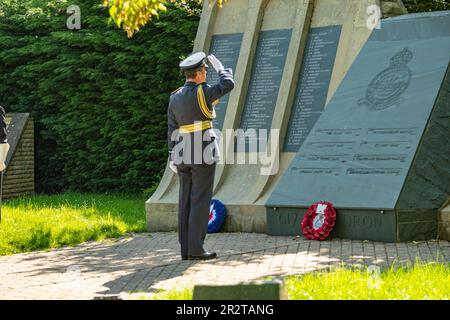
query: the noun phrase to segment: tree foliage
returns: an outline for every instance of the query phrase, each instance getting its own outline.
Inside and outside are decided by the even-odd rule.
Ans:
[[[95,191],[119,190],[136,192],[159,182],[167,158],[166,139],[166,113],[169,94],[183,82],[178,66],[181,55],[191,52],[198,25],[199,17],[173,7],[130,40],[121,30],[107,25],[108,14],[97,0],[79,0],[75,3],[81,7],[82,29],[70,31],[66,28],[67,10],[72,1],[24,0],[1,0],[0,9],[0,105],[4,106],[7,112],[31,112],[35,121],[37,190],[50,192],[66,190]]]
[[[450,4],[449,0],[403,0],[403,2],[409,13],[422,12],[450,10]]]
[[[103,5],[108,8],[111,19],[115,22],[117,26],[122,27],[127,33],[130,38],[143,26],[154,17],[158,17],[160,11],[165,12],[169,3],[173,4],[179,8],[183,8],[186,12],[197,14],[199,10],[199,6],[204,0],[103,0]],[[218,5],[221,6],[227,0],[218,0]]]

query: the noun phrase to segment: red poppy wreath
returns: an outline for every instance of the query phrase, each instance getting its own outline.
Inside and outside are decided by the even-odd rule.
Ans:
[[[335,209],[332,204],[332,203],[321,201],[316,203],[309,207],[301,223],[301,226],[303,233],[307,239],[312,240],[325,240],[328,236],[332,230],[335,224],[336,218],[336,213]]]

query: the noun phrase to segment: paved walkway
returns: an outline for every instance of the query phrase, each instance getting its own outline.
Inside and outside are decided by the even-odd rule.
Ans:
[[[0,299],[90,299],[107,294],[121,294],[125,297],[131,297],[126,293],[141,292],[153,293],[161,289],[183,288],[192,286],[196,283],[230,283],[261,278],[268,275],[280,276],[310,272],[344,264],[348,266],[366,266],[375,265],[386,267],[394,263],[408,264],[417,261],[443,261],[450,262],[450,243],[446,241],[434,241],[414,243],[386,243],[337,239],[322,242],[305,240],[301,237],[274,237],[263,234],[245,233],[226,233],[207,235],[206,247],[218,253],[219,259],[207,261],[180,261],[177,233],[168,233],[143,233],[119,239],[88,243],[73,247],[63,248],[47,252],[38,252],[0,257]]]

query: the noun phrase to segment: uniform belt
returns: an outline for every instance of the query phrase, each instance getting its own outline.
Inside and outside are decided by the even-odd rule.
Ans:
[[[192,124],[180,126],[180,133],[189,133],[201,131],[212,128],[212,122],[210,121],[199,121]]]

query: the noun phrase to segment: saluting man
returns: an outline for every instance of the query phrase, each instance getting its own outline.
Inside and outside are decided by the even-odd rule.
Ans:
[[[181,255],[183,260],[206,260],[216,258],[216,253],[206,251],[203,246],[207,231],[210,207],[212,197],[215,167],[219,159],[217,137],[212,127],[212,120],[215,114],[213,105],[217,103],[218,99],[230,92],[235,87],[231,69],[225,69],[221,62],[213,55],[206,56],[205,52],[198,52],[191,55],[178,65],[184,73],[186,78],[185,85],[172,92],[168,108],[168,141],[170,158],[169,166],[179,177],[180,186],[179,193],[179,209],[178,224],[179,240],[181,247]],[[219,75],[219,83],[211,86],[206,83],[207,59]]]

